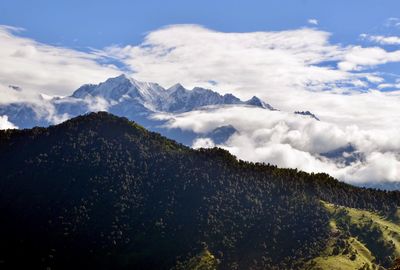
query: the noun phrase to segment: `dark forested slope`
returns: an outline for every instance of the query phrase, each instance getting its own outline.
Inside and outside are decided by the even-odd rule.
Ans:
[[[50,267],[56,269],[172,269],[207,249],[221,269],[291,269],[300,267],[302,263],[316,256],[324,249],[329,233],[328,224],[329,216],[321,201],[380,212],[386,216],[393,216],[400,203],[400,193],[357,188],[339,182],[324,174],[310,174],[268,165],[243,162],[221,149],[193,150],[144,129],[133,122],[105,113],[91,113],[52,127],[27,130],[9,130],[0,132],[0,240],[0,265],[6,268],[16,268],[29,265],[29,269]]]

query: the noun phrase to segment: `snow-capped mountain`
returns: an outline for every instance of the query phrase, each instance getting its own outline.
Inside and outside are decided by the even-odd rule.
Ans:
[[[138,103],[150,110],[156,110],[167,96],[167,91],[159,85],[155,83],[140,82],[128,77],[125,75],[121,75],[115,78],[111,78],[104,82],[97,85],[91,84],[83,85],[72,94],[72,98],[78,99],[95,98],[93,97],[101,98],[112,104],[124,103],[124,101],[129,100],[133,103]]]
[[[156,83],[140,82],[123,74],[99,84],[87,84],[80,87],[69,97],[42,98],[40,104],[26,102],[14,103],[0,106],[0,115],[7,115],[9,120],[20,128],[30,128],[36,126],[46,126],[86,113],[94,111],[107,111],[119,116],[123,116],[135,121],[150,129],[171,137],[183,143],[189,144],[196,135],[186,132],[183,137],[183,131],[177,132],[160,128],[162,122],[149,118],[153,113],[180,113],[207,108],[207,106],[252,106],[270,110],[275,110],[272,106],[255,96],[247,101],[243,101],[231,94],[222,95],[212,90],[196,87],[191,90],[184,88],[180,83],[166,89]]]
[[[272,105],[266,103],[257,97],[255,96],[252,97],[252,98],[245,102],[245,104],[252,106],[260,107],[263,108],[271,110],[277,110],[271,106]]]
[[[109,102],[113,106],[120,104],[129,105],[124,102],[140,104],[148,110],[155,112],[169,112],[173,113],[190,111],[204,106],[215,105],[232,105],[237,104],[255,106],[268,109],[274,109],[269,105],[258,98],[254,97],[247,101],[242,101],[231,94],[220,95],[220,94],[211,90],[198,87],[196,87],[191,90],[185,89],[181,84],[177,84],[167,89],[166,89],[155,83],[140,82],[128,77],[124,74],[115,78],[109,78],[106,82],[95,85],[85,85],[81,87],[73,93],[72,98],[81,99],[97,97],[102,98]]]

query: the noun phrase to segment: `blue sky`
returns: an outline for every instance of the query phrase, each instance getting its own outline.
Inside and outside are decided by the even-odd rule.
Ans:
[[[382,1],[374,0],[339,0],[331,1],[309,0],[241,1],[230,0],[212,1],[214,0],[192,1],[174,0],[170,1],[156,0],[137,1],[121,0],[110,1],[76,0],[62,1],[40,0],[34,1],[24,0],[5,0],[0,2],[0,24],[22,27],[27,30],[24,35],[45,43],[54,44],[77,48],[93,47],[100,48],[113,44],[124,44],[139,43],[145,33],[166,25],[175,24],[199,24],[218,31],[230,32],[275,31],[298,28],[307,25],[307,19],[314,18],[319,21],[319,28],[333,33],[332,41],[345,44],[353,42],[364,32],[395,32],[381,27],[389,17],[397,17],[400,9],[400,2],[395,0],[386,0]]]

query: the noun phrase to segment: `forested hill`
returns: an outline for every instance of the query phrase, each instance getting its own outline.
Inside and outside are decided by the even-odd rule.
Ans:
[[[318,256],[326,247],[331,234],[328,224],[333,217],[321,201],[347,207],[368,210],[396,221],[400,200],[400,193],[357,188],[337,181],[325,174],[310,174],[268,165],[240,161],[226,151],[219,149],[193,150],[145,129],[125,119],[102,112],[78,117],[56,126],[26,130],[12,130],[0,131],[0,240],[0,268],[59,269],[186,269],[197,260],[207,265],[205,269],[293,269],[304,267],[305,263]],[[388,264],[395,259],[388,256],[383,263]]]

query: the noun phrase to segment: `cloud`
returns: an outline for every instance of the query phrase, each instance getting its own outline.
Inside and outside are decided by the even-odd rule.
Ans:
[[[386,82],[383,82],[377,85],[378,89],[400,89],[400,79],[396,79],[395,81],[390,83]]]
[[[387,19],[384,25],[387,27],[391,28],[395,27],[396,28],[400,27],[400,18],[392,17]]]
[[[18,36],[23,29],[9,26],[0,26],[0,41],[1,45],[0,56],[0,84],[4,87],[12,85],[23,89],[24,94],[17,97],[21,98],[30,99],[33,94],[44,93],[50,95],[65,95],[85,83],[96,83],[102,81],[111,76],[121,73],[113,65],[100,64],[101,57],[94,52],[84,52],[66,48],[49,45],[38,42],[31,39]],[[16,98],[16,95],[10,94],[11,98]],[[7,101],[5,97],[0,101]]]
[[[391,62],[400,62],[400,50],[391,52],[388,52],[383,49],[379,47],[374,47],[364,48],[360,46],[354,46],[345,53],[342,61],[338,65],[340,69],[348,71],[353,70],[362,70],[362,69]]]
[[[314,25],[318,25],[319,23],[317,19],[309,19],[307,22],[310,24]]]
[[[192,145],[192,147],[196,149],[201,148],[211,148],[215,146],[215,145],[212,139],[208,138],[198,138],[196,139],[195,139]]]
[[[89,97],[85,97],[85,104],[86,102],[89,110],[94,112],[103,111],[107,111],[110,105],[110,103],[106,100],[104,98],[98,97],[91,97],[87,96]]]
[[[14,129],[18,127],[16,126],[12,123],[8,121],[8,116],[0,116],[0,130],[7,129]]]
[[[398,130],[374,130],[364,131],[355,126],[349,126],[345,128],[340,128],[336,125],[317,121],[309,117],[277,111],[272,111],[248,107],[228,107],[218,109],[193,111],[176,115],[157,115],[158,119],[168,120],[166,125],[171,128],[179,128],[185,130],[191,130],[202,133],[206,133],[218,127],[230,124],[234,126],[237,131],[226,143],[218,146],[226,149],[241,159],[274,164],[283,167],[297,168],[309,172],[326,172],[344,181],[356,183],[387,181],[400,181],[400,159],[399,155],[400,143],[398,136]],[[355,146],[357,150],[366,157],[362,160],[356,160],[349,164],[325,158],[321,154],[349,145]],[[214,147],[214,142],[208,138],[194,140],[193,147]]]
[[[400,45],[400,37],[398,36],[388,36],[378,35],[374,35],[360,34],[361,38],[384,45]]]
[[[224,91],[236,90],[238,85],[248,88],[258,84],[260,80],[269,81],[271,86],[278,87],[287,86],[301,86],[314,82],[328,83],[338,80],[350,79],[347,73],[327,67],[322,67],[315,64],[325,61],[333,60],[338,57],[340,48],[328,44],[327,40],[330,34],[326,32],[309,29],[303,29],[277,32],[223,33],[214,31],[195,25],[181,25],[167,27],[150,33],[146,36],[145,41],[139,46],[127,46],[123,47],[113,46],[106,49],[107,55],[115,57],[122,61],[134,71],[135,78],[146,81],[156,81],[167,86],[172,85],[178,81],[189,87],[198,86],[213,87],[213,83]],[[251,96],[252,92],[246,95]]]

